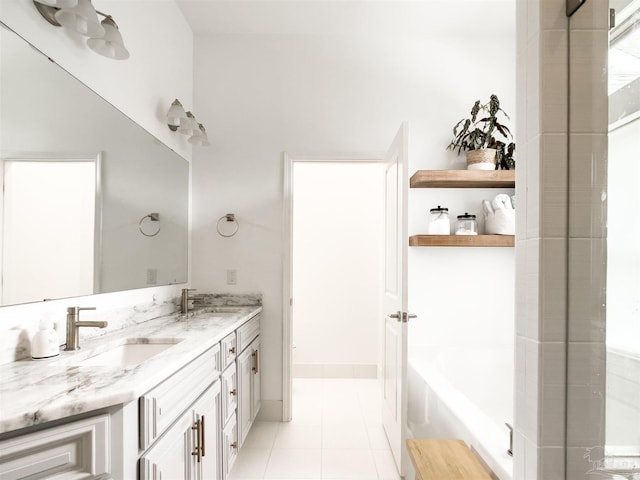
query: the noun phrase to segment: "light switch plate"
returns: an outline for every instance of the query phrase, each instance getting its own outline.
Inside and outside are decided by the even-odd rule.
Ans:
[[[230,269],[232,270],[227,270],[227,284],[230,285],[236,285],[237,283],[237,271],[234,269]]]

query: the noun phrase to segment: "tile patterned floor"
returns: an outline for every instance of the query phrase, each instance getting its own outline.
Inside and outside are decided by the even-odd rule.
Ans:
[[[295,379],[293,385],[293,420],[287,423],[271,422],[255,422],[240,452],[228,480],[262,479],[279,480],[327,479],[338,480],[400,480],[381,423],[378,381],[367,379]]]

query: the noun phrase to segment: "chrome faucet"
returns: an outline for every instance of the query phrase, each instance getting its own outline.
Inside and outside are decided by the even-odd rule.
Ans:
[[[105,328],[109,323],[105,321],[79,321],[80,310],[96,310],[96,307],[81,307],[75,306],[67,308],[67,318],[66,341],[65,351],[72,351],[80,348],[79,341],[79,333],[78,331],[79,327],[90,327]]]
[[[194,299],[192,298],[194,297],[189,297],[189,292],[194,291],[196,291],[196,289],[192,289],[184,288],[182,289],[181,298],[181,313],[184,314],[188,313],[189,309],[189,301]]]

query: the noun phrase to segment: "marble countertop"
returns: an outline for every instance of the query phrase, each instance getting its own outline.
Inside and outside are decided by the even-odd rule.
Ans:
[[[262,310],[258,307],[224,308],[204,308],[187,315],[173,315],[150,320],[103,336],[80,342],[81,349],[74,352],[62,352],[55,359],[39,361],[28,359],[0,366],[0,434],[82,413],[133,401],[176,372]],[[79,362],[124,343],[179,342],[140,364],[129,366],[77,366]]]

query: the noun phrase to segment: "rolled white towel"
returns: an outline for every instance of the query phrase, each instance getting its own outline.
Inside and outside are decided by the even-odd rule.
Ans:
[[[494,209],[493,208],[488,200],[483,200],[482,203],[483,208],[485,217],[488,215],[492,215],[494,213]]]
[[[491,205],[495,211],[502,209],[512,209],[513,207],[511,202],[511,198],[505,194],[499,194],[492,200]]]
[[[508,195],[498,195],[491,203],[486,200],[482,200],[485,222],[485,234],[515,234],[515,210],[512,208],[511,199]],[[508,202],[508,208],[505,203]]]

